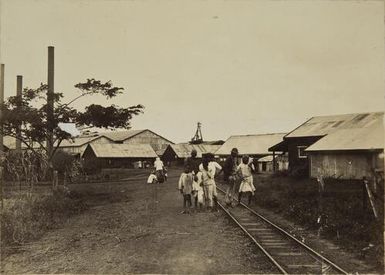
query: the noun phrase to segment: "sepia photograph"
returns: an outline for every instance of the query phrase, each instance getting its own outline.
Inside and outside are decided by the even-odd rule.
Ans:
[[[384,274],[384,214],[385,0],[0,0],[0,274]]]

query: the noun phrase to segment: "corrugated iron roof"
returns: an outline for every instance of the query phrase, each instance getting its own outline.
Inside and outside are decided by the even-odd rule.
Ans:
[[[330,134],[322,138],[318,141],[306,149],[305,151],[329,151],[352,150],[363,150],[384,149],[384,126],[382,121],[378,121],[370,127],[359,128],[341,129],[337,130]]]
[[[219,149],[220,145],[199,144],[179,143],[181,144],[173,144],[169,145],[173,150],[179,159],[180,158],[185,158],[191,156],[191,152],[194,148],[197,152],[197,157],[200,158],[202,157],[202,154],[209,153],[213,153],[213,154]]]
[[[142,132],[147,131],[145,130],[125,130],[123,131],[115,131],[99,133],[99,135],[102,135],[114,141],[123,141],[132,137]]]
[[[148,129],[144,129],[142,130],[133,130],[115,131],[99,133],[99,135],[102,135],[112,140],[117,142],[121,142],[128,139],[133,137],[143,132],[148,131],[173,144],[173,142],[154,132]]]
[[[272,134],[245,135],[240,135],[232,136],[222,145],[216,153],[218,155],[229,155],[232,149],[233,148],[237,148],[240,155],[241,154],[257,155],[266,154],[270,154],[268,148],[282,141],[282,140],[286,133],[274,133]]]
[[[313,117],[286,135],[285,138],[297,137],[316,136],[323,136],[331,133],[337,130],[342,129],[352,129],[369,127],[374,124],[379,120],[383,120],[384,112],[376,112],[372,113],[365,113],[337,115],[323,116],[319,116]]]
[[[274,159],[272,155],[269,155],[258,159],[257,161],[260,162],[272,162],[273,160]]]
[[[89,144],[88,146],[90,147],[98,158],[156,158],[157,156],[155,152],[152,147],[148,144]]]
[[[82,146],[93,141],[102,137],[101,135],[90,135],[92,136],[84,135],[86,136],[75,137],[77,138],[63,140],[60,144],[59,147],[75,147]],[[57,145],[56,143],[55,146]]]

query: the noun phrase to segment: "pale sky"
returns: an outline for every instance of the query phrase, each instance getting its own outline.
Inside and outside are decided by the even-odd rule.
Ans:
[[[132,120],[132,129],[148,128],[175,142],[188,141],[194,134],[197,121],[201,121],[204,140],[225,139],[234,134],[288,132],[312,116],[384,110],[384,1],[186,1],[176,0],[172,1],[54,0],[0,0],[1,30],[0,36],[1,62],[5,64],[5,96],[15,95],[17,74],[24,75],[24,86],[35,88],[47,80],[47,46],[55,46],[55,91],[64,93],[68,100],[76,95],[74,84],[93,78],[111,82],[125,89],[125,93],[111,102],[123,107],[139,104],[146,105],[145,113]],[[89,97],[74,105],[80,108],[91,103],[108,104],[104,98]]]

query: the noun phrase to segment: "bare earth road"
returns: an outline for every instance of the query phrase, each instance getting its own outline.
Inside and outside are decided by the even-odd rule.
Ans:
[[[72,186],[77,192],[87,192],[87,203],[91,205],[89,210],[68,220],[62,228],[48,232],[43,238],[24,247],[24,251],[9,255],[2,259],[2,273],[170,273],[275,273],[276,271],[268,261],[230,221],[221,212],[211,213],[180,214],[183,199],[176,189],[178,173],[171,171],[169,181],[161,185],[146,185],[146,175],[124,183],[84,185]]]

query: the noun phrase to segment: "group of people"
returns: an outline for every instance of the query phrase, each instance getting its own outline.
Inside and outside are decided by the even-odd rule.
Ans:
[[[193,201],[195,209],[203,209],[204,205],[209,211],[218,211],[217,192],[215,177],[223,172],[225,181],[227,185],[225,200],[226,206],[234,206],[234,200],[237,193],[238,195],[238,202],[241,202],[243,194],[248,194],[248,204],[250,204],[255,190],[252,174],[254,167],[248,155],[242,156],[242,163],[238,164],[238,150],[233,148],[230,155],[226,160],[222,168],[215,160],[213,154],[209,154],[203,155],[201,162],[197,157],[197,151],[192,149],[191,156],[186,159],[183,172],[180,177],[178,184],[178,188],[183,197],[183,209],[182,213],[189,213],[192,206]]]

